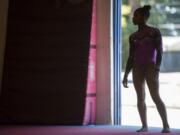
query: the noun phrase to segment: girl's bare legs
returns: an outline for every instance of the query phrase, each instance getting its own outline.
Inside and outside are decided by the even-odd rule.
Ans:
[[[147,121],[147,110],[145,102],[145,91],[143,87],[145,86],[142,86],[142,88],[138,87],[140,89],[136,89],[137,97],[137,104],[138,110],[140,117],[142,125],[142,128],[136,131],[139,132],[146,132],[148,130]],[[143,85],[142,83],[141,85]]]
[[[137,106],[141,121],[142,125],[142,129],[141,127],[138,131],[137,129],[137,132],[146,132],[148,131],[147,120],[147,113],[146,113],[147,111],[145,101],[145,80],[143,74],[142,76],[142,71],[139,72],[137,68],[137,71],[136,68],[133,72],[133,81],[137,96]]]
[[[165,133],[171,132],[170,131],[170,130],[167,118],[167,114],[166,110],[165,105],[162,100],[159,94],[159,73],[157,71],[153,72],[155,71],[151,71],[154,68],[150,68],[149,70],[150,70],[148,73],[147,71],[148,75],[147,73],[146,78],[147,83],[150,93],[151,96],[153,100],[156,105],[158,111],[162,120],[163,124],[163,128],[162,132]]]

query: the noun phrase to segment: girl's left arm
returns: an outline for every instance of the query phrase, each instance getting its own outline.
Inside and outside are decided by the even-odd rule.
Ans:
[[[155,39],[156,47],[157,54],[156,59],[156,70],[158,70],[159,72],[161,63],[162,62],[163,50],[162,37],[160,32],[158,28],[157,30]]]

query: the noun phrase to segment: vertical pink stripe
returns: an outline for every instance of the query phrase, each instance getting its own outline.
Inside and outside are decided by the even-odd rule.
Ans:
[[[87,89],[86,104],[85,108],[84,121],[83,123],[84,125],[95,124],[96,108],[96,0],[93,0],[92,20],[91,31],[90,49],[89,56],[88,74],[87,83]]]

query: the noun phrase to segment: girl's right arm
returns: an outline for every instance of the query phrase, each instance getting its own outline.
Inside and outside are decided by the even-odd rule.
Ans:
[[[131,70],[133,66],[134,54],[134,47],[132,43],[132,36],[130,36],[129,41],[130,46],[129,49],[129,55],[126,66],[125,71],[124,77],[123,80],[123,86],[127,88],[128,86],[127,87],[128,82],[127,77],[128,79],[128,75]]]

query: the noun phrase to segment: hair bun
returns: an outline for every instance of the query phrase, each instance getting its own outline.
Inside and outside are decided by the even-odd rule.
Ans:
[[[151,11],[151,6],[150,5],[146,5],[142,8],[149,11],[150,9]]]

